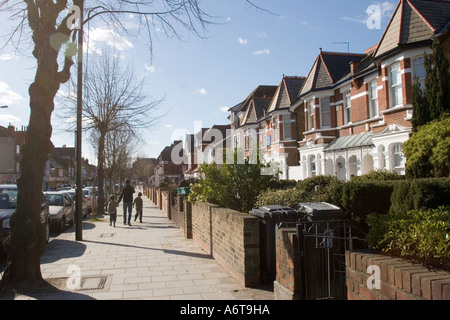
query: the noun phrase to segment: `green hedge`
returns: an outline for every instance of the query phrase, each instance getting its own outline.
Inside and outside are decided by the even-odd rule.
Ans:
[[[337,195],[340,193],[340,200],[336,195],[334,199],[339,199],[340,203],[334,202],[350,213],[354,220],[358,221],[364,226],[366,221],[366,217],[371,213],[386,214],[389,212],[391,205],[391,196],[397,182],[389,181],[374,181],[370,182],[364,181],[350,181],[343,184],[341,188],[341,192],[337,192]]]
[[[398,214],[390,213],[386,215],[370,214],[367,220],[370,230],[367,236],[367,241],[370,247],[394,256],[398,256],[417,263],[421,263],[429,267],[450,271],[450,207],[441,207],[436,209],[418,210],[412,210],[405,214]]]
[[[443,206],[450,205],[450,178],[434,178],[430,179],[415,179],[397,183],[392,195],[392,204],[390,212],[394,214],[403,214],[411,210],[418,210],[427,208],[430,209],[434,209]]]
[[[279,189],[271,188],[261,193],[258,197],[255,205],[259,207],[266,205],[273,205],[277,204],[287,206],[296,209],[301,202],[334,202],[336,190],[338,190],[338,186],[342,183],[336,177],[328,176],[317,176],[315,177],[299,181],[295,187]]]
[[[258,196],[257,205],[280,204],[296,208],[300,202],[316,202],[323,201],[332,203],[339,206],[350,213],[352,217],[367,234],[367,242],[371,248],[380,250],[388,254],[401,257],[433,267],[446,270],[450,270],[450,178],[419,179],[409,180],[393,175],[373,173],[367,176],[359,177],[346,182],[341,182],[333,177],[317,177],[300,181],[295,188],[280,190],[268,190]]]

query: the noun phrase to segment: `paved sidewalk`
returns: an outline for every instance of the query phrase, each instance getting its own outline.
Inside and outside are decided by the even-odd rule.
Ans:
[[[144,214],[143,223],[135,222],[130,226],[124,226],[120,205],[115,229],[109,225],[109,216],[100,217],[102,221],[85,220],[83,224],[83,241],[76,242],[73,227],[50,241],[41,260],[41,270],[43,277],[55,287],[15,298],[17,300],[39,300],[44,299],[61,300],[129,300],[149,299],[156,300],[273,300],[273,292],[269,290],[248,288],[243,287],[233,278],[213,259],[204,253],[194,241],[185,239],[182,230],[177,228],[167,217],[165,212],[161,211],[144,196]],[[66,284],[76,286],[76,279],[81,279],[80,289],[69,290]]]

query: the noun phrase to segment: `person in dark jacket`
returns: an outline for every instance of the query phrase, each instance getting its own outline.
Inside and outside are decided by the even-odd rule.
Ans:
[[[133,201],[133,195],[135,191],[133,187],[130,185],[130,181],[128,178],[126,181],[126,185],[123,189],[118,201],[119,203],[123,198],[123,218],[124,224],[127,224],[127,209],[128,211],[128,225],[131,226],[131,220]]]

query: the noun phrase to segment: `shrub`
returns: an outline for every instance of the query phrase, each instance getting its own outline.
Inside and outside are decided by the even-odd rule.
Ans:
[[[191,184],[190,193],[187,200],[194,202],[197,201],[207,202],[242,212],[248,212],[255,206],[255,202],[259,194],[273,185],[277,179],[277,171],[272,175],[262,175],[261,170],[269,167],[259,162],[255,164],[250,163],[250,159],[245,159],[245,163],[241,164],[236,163],[232,164],[223,164],[222,168],[218,169],[216,164],[205,164],[200,167],[203,175],[203,179]]]
[[[407,180],[403,182],[396,183],[392,195],[392,205],[390,211],[391,213],[400,215],[414,209],[418,210],[427,208],[430,209],[434,209],[443,206],[450,205],[450,178],[436,178],[432,179],[421,179]]]
[[[368,216],[368,223],[371,228],[367,237],[367,242],[372,248],[380,250],[388,254],[401,257],[416,262],[420,262],[427,266],[446,270],[450,270],[450,207],[441,207],[436,209],[422,210],[412,210],[405,214],[400,215],[391,213],[386,215],[372,214]]]
[[[360,176],[353,177],[351,181],[364,181],[368,182],[375,181],[389,181],[404,180],[406,176],[402,175],[401,175],[394,171],[390,171],[385,169],[383,170],[373,170],[371,171],[367,174]]]
[[[450,154],[449,150],[450,142],[450,116],[447,114],[440,120],[433,121],[421,127],[413,134],[409,140],[404,143],[404,153],[407,159],[406,166],[407,175],[414,178],[437,177],[448,177],[450,173]]]
[[[329,176],[317,176],[315,177],[306,179],[298,182],[296,187],[285,189],[270,189],[263,192],[259,195],[256,202],[256,206],[272,205],[277,204],[287,206],[293,208],[298,208],[299,203],[304,202],[333,202],[336,187],[342,183],[335,177]]]
[[[366,221],[366,216],[372,213],[387,214],[391,206],[391,196],[394,188],[395,182],[389,181],[376,181],[368,182],[364,181],[352,180],[342,185],[340,205],[343,209],[350,213],[353,219],[361,223],[363,229],[367,230]]]

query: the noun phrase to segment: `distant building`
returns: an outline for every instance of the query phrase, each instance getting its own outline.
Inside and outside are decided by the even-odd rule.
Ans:
[[[2,155],[0,158],[0,183],[15,183],[17,179],[20,175],[20,161],[22,153],[22,148],[25,142],[26,131],[26,127],[22,126],[21,130],[17,130],[14,126],[10,125],[6,128],[0,125],[0,154]]]
[[[160,154],[157,159],[157,164],[155,170],[155,174],[153,178],[153,182],[156,186],[160,186],[164,182],[174,185],[178,186],[180,182],[184,179],[184,173],[187,169],[187,164],[185,163],[176,164],[172,158],[172,153],[175,147],[181,153],[183,149],[182,141],[176,141],[170,146],[166,146]]]

